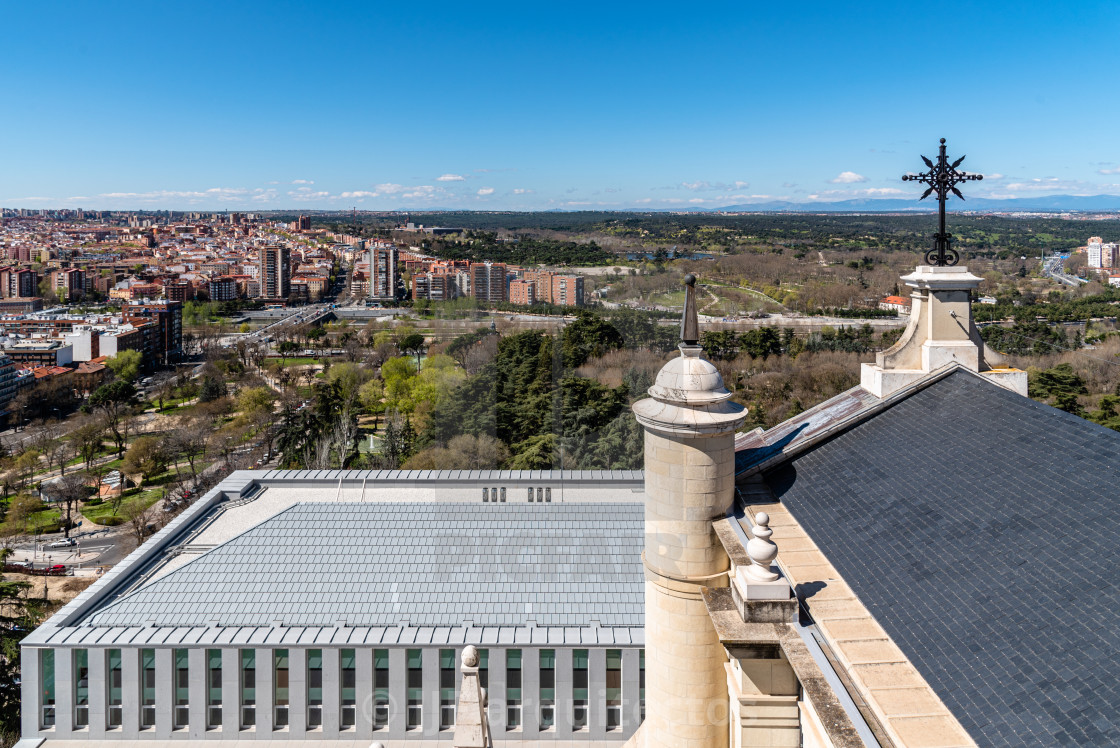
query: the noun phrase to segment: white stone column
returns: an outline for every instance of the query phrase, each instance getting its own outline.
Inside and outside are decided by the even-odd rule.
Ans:
[[[646,710],[645,745],[651,748],[724,748],[728,745],[726,657],[701,596],[701,588],[726,586],[729,561],[712,528],[712,521],[724,517],[734,501],[734,433],[746,417],[745,408],[732,402],[716,368],[700,356],[700,346],[682,344],[680,357],[667,362],[649,391],[651,398],[637,402],[633,409],[645,431],[645,590]]]
[[[374,719],[373,694],[373,681],[374,677],[373,660],[374,653],[372,649],[364,648],[357,648],[356,653],[356,700],[357,716],[356,737],[363,740],[372,740],[374,733],[372,727]]]
[[[221,676],[222,686],[222,722],[221,735],[224,740],[238,740],[240,731],[241,707],[240,671],[241,665],[239,648],[234,647],[221,648],[222,664]]]
[[[188,735],[191,740],[198,740],[204,738],[207,730],[206,722],[207,718],[208,681],[209,677],[207,670],[207,648],[201,648],[193,647],[188,649]],[[91,676],[92,674],[92,652],[91,654]]]
[[[167,648],[157,648],[154,653],[156,670],[155,681],[156,722],[155,727],[157,739],[164,740],[171,738],[172,730],[174,687],[174,650]]]
[[[256,720],[256,736],[258,740],[273,740],[274,724],[275,666],[274,659],[274,650],[270,648],[257,648],[256,653]]]

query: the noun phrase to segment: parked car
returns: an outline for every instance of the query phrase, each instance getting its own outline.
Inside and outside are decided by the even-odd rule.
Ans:
[[[64,574],[68,571],[65,565],[57,564],[52,566],[48,570],[50,574]]]
[[[77,540],[73,538],[63,538],[49,544],[48,548],[60,548],[76,546],[77,544]]]

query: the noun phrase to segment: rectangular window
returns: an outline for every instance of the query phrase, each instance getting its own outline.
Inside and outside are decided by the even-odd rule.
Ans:
[[[283,728],[289,725],[290,692],[289,663],[289,649],[278,649],[273,651],[273,674],[274,692],[273,696],[274,710],[274,728]]]
[[[173,653],[174,673],[174,701],[173,724],[174,728],[186,728],[189,724],[189,649],[175,649]]]
[[[545,502],[550,504],[552,498],[551,491],[551,487],[545,487]]]
[[[607,730],[621,729],[622,667],[622,651],[618,649],[607,649],[606,654],[606,706]]]
[[[534,490],[531,486],[526,490],[528,490],[527,499],[529,503],[533,502],[534,498]]]
[[[645,714],[645,655],[644,648],[639,650],[639,692],[640,714],[640,719],[644,722]]]
[[[422,650],[409,648],[406,652],[407,666],[407,695],[407,716],[406,725],[408,729],[415,729],[421,727],[422,723],[423,673],[422,669],[423,655]]]
[[[307,722],[308,728],[320,728],[322,724],[323,692],[323,657],[321,649],[313,649],[307,651],[307,697],[308,701]]]
[[[48,649],[39,650],[41,693],[41,729],[50,729],[54,727],[56,722],[55,701],[55,651]]]
[[[518,649],[508,649],[506,653],[507,729],[511,730],[520,729],[521,723],[522,675],[522,652]]]
[[[107,724],[108,728],[121,728],[123,721],[123,686],[122,653],[120,649],[107,649],[108,699]]]
[[[506,499],[506,489],[507,488],[503,487],[500,490],[500,501],[505,503]]]
[[[540,672],[539,676],[540,690],[540,727],[545,730],[553,728],[555,724],[555,649],[541,649],[540,654]]]
[[[489,502],[489,489],[484,487],[482,490],[482,495],[484,503],[485,502]]]
[[[222,657],[221,650],[215,649],[207,649],[207,729],[220,728],[222,723]]]
[[[454,649],[440,649],[440,730],[454,728],[455,721],[456,699],[456,658]]]
[[[479,683],[482,688],[488,688],[488,649],[479,649]]]
[[[538,487],[536,493],[536,497],[537,503],[541,503],[543,500],[543,488]]]
[[[155,649],[141,649],[141,694],[140,725],[142,729],[155,727]]]
[[[584,649],[573,650],[573,729],[578,730],[586,729],[588,725],[588,650]]]
[[[74,695],[74,728],[84,728],[89,726],[89,672],[88,649],[76,649],[73,653]]]
[[[387,728],[389,716],[389,651],[385,649],[375,649],[374,654],[374,729]]]
[[[340,655],[340,675],[341,679],[340,690],[341,705],[340,724],[341,729],[356,728],[356,651],[352,649],[342,649]]]
[[[241,692],[240,696],[241,710],[241,729],[255,726],[255,692],[256,688],[255,667],[255,649],[240,650],[240,678]]]

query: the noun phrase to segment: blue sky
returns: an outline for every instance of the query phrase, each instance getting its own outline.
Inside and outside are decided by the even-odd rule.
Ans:
[[[830,3],[525,3],[227,2],[154,3],[39,0],[5,5],[0,70],[6,85],[0,117],[0,205],[7,207],[174,208],[550,209],[715,206],[782,199],[802,202],[920,194],[898,179],[947,137],[951,155],[969,154],[963,167],[987,175],[971,195],[1120,194],[1120,108],[1112,43],[1120,34],[1120,10],[1115,2]]]

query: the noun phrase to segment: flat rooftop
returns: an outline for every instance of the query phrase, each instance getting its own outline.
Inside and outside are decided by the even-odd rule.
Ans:
[[[445,641],[640,644],[644,613],[642,472],[638,471],[241,471],[230,476],[31,635],[39,643],[81,646],[96,642],[337,642],[341,636],[351,643]]]

